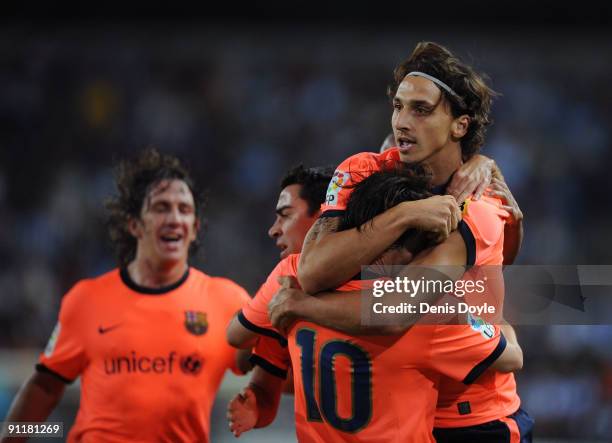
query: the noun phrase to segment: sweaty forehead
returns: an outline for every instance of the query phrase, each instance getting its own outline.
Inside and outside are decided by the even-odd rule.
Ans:
[[[412,100],[423,100],[433,103],[431,104],[437,103],[442,93],[440,90],[432,81],[422,77],[412,76],[406,76],[400,84],[396,93],[396,98],[407,101]]]

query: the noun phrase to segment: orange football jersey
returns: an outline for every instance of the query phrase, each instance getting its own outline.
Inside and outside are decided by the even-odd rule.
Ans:
[[[253,361],[275,375],[284,376],[290,363],[294,372],[296,427],[299,442],[433,442],[432,432],[437,398],[437,387],[441,374],[468,385],[488,368],[505,349],[505,340],[496,327],[492,335],[467,326],[416,326],[400,337],[354,337],[304,321],[298,321],[293,325],[288,338],[289,363],[286,348],[278,341],[269,337],[262,338],[257,345]],[[258,295],[269,300],[279,288],[276,277],[280,275],[296,275],[299,256],[289,256],[279,263],[264,286],[265,292]],[[343,286],[341,290],[359,289],[363,283],[359,281],[352,281]]]
[[[513,374],[504,374],[495,371],[470,387],[455,383],[450,379],[443,379],[440,390],[439,406],[436,415],[436,427],[460,427],[483,423],[508,415],[516,411],[520,405]],[[463,218],[459,225],[458,229],[465,241],[467,253],[467,265],[498,265],[500,274],[503,261],[503,236],[506,211],[502,209],[500,199],[483,196],[477,202],[468,198],[463,204]],[[326,201],[322,209],[323,215],[329,217],[340,216],[345,209],[351,193],[357,183],[377,171],[393,169],[400,161],[398,148],[392,148],[382,153],[362,152],[349,157],[338,166],[328,187]],[[496,307],[503,306],[503,300],[495,300]],[[487,273],[495,272],[489,267]]]
[[[441,379],[435,423],[435,427],[443,428],[464,427],[480,424],[505,417],[517,411],[520,406],[520,399],[517,393],[514,373],[503,373],[491,370],[482,375],[476,382],[468,386],[445,377]],[[463,212],[463,219],[473,237],[474,263],[478,268],[473,268],[488,276],[487,286],[491,288],[495,283],[501,286],[490,292],[498,299],[492,302],[499,308],[503,307],[503,278],[501,274],[503,261],[504,223],[505,212],[501,207],[501,202],[497,199],[482,197],[479,201],[466,200]],[[497,314],[496,319],[501,320],[501,316]]]
[[[211,406],[226,369],[231,368],[237,371],[235,364],[236,351],[226,343],[225,330],[232,316],[250,299],[244,289],[227,279],[212,277],[190,267],[180,281],[166,288],[154,289],[140,287],[133,282],[126,271],[114,270],[99,277],[78,282],[63,299],[56,328],[37,366],[37,370],[51,372],[67,382],[81,376],[81,394],[79,411],[68,437],[68,442],[208,442]]]

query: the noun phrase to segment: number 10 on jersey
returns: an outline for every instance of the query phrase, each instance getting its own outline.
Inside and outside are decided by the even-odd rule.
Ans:
[[[313,330],[304,328],[297,331],[296,336],[296,343],[301,349],[301,372],[306,403],[308,421],[325,421],[335,428],[345,432],[354,433],[360,430],[368,424],[372,415],[371,380],[371,360],[365,351],[349,342],[341,340],[333,340],[326,343],[321,349],[318,358],[318,368],[315,368],[314,353],[317,333]],[[337,355],[342,355],[350,360],[352,369],[351,380],[351,415],[348,419],[340,417],[337,412],[337,390],[334,366],[334,361]],[[315,382],[315,376],[318,376],[318,382],[320,405],[316,400],[314,392]]]

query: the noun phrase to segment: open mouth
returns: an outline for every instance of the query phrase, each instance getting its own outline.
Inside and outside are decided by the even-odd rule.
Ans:
[[[414,147],[416,143],[416,139],[407,137],[400,137],[397,139],[398,147],[399,147],[401,151],[407,151]]]
[[[280,250],[280,255],[283,256],[284,256],[286,249],[287,251],[288,246],[284,244],[277,244],[277,246]]]
[[[164,243],[169,245],[178,244],[183,239],[182,235],[178,234],[168,234],[166,235],[162,235],[160,238]]]

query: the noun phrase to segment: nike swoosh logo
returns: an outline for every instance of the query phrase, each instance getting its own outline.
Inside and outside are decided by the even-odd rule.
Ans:
[[[117,324],[106,328],[99,326],[98,330],[99,334],[104,334],[113,330],[121,326],[121,324]]]

